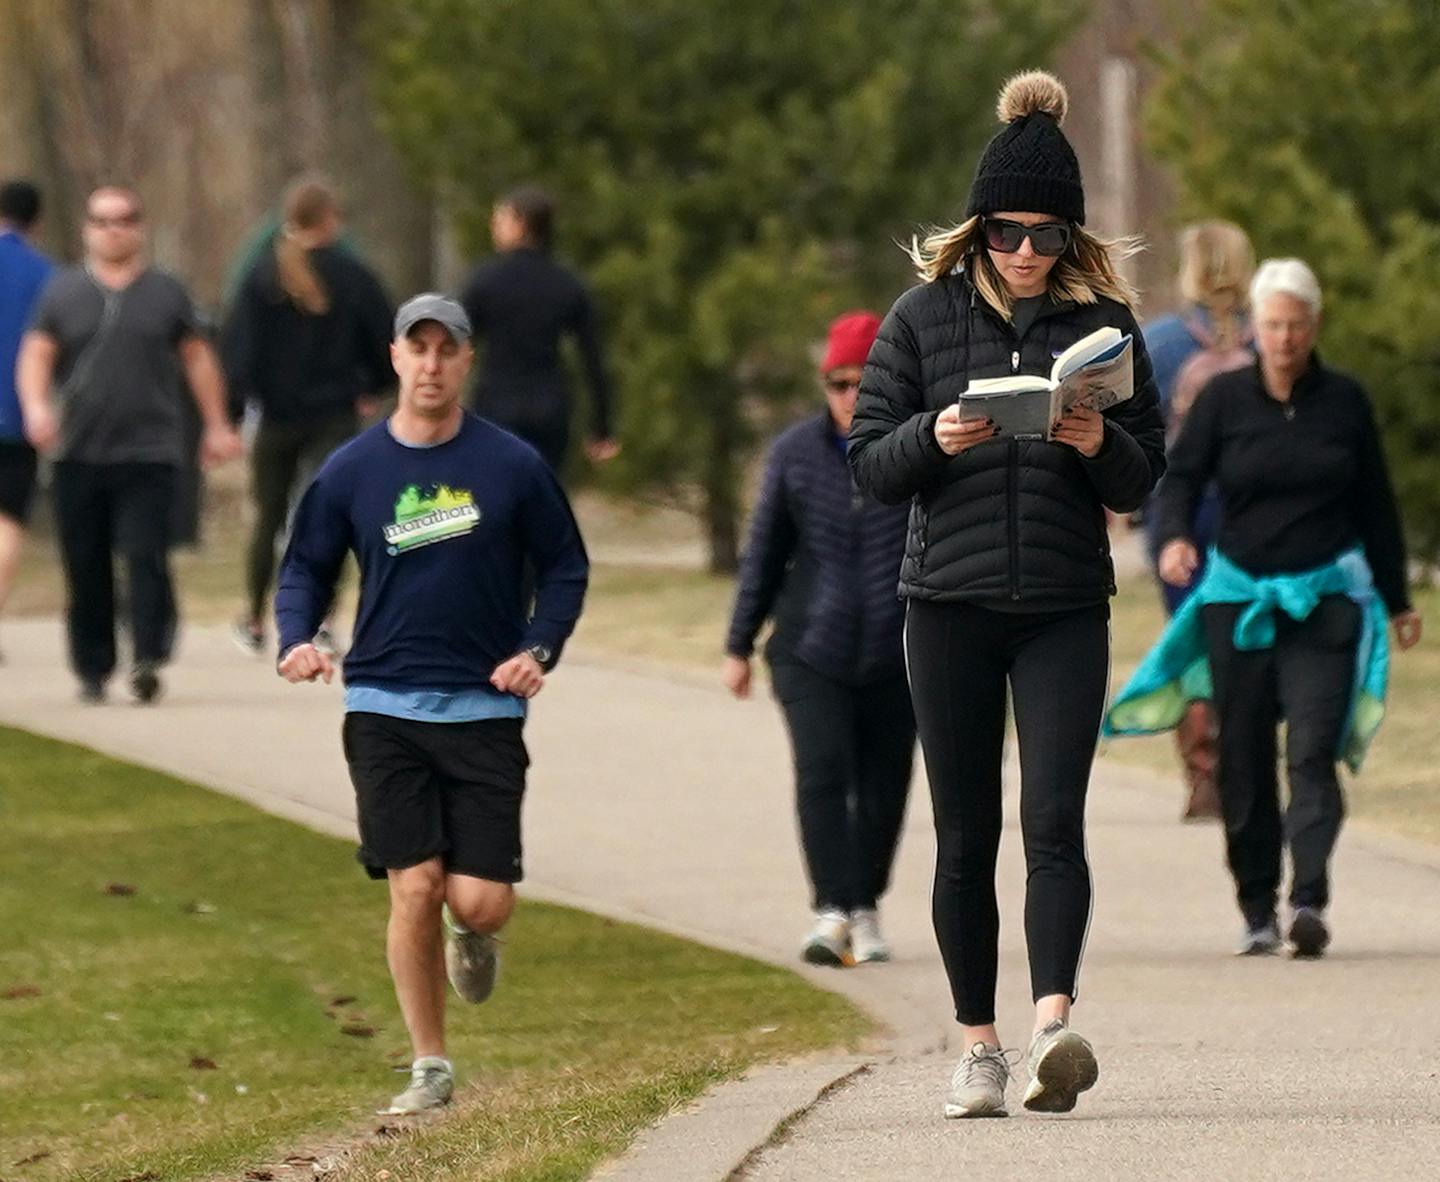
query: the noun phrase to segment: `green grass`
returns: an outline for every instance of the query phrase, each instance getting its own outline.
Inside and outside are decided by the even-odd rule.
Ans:
[[[373,1110],[404,1082],[387,1068],[408,1061],[407,1045],[382,958],[385,891],[362,876],[350,847],[184,782],[25,733],[0,728],[0,1070],[0,1178],[11,1181],[228,1178],[326,1137],[374,1133]],[[466,1086],[451,1118],[359,1151],[379,1163],[398,1150],[396,1178],[577,1179],[667,1109],[751,1063],[859,1041],[868,1023],[852,1006],[782,970],[571,910],[524,901],[508,933],[503,986],[483,1008],[452,1008],[452,1052]],[[111,883],[135,888],[133,894],[110,893]]]

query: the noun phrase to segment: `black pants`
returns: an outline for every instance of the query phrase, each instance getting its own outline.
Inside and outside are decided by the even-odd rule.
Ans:
[[[63,460],[54,465],[54,499],[67,592],[67,620],[71,666],[80,677],[104,679],[116,666],[114,556],[118,552],[125,562],[130,628],[135,662],[163,663],[170,658],[178,619],[169,566],[172,500],[176,473],[172,465],[153,463],[95,464]]]
[[[906,681],[900,676],[857,688],[838,682],[799,662],[788,661],[771,664],[775,694],[782,707],[792,745],[801,838],[816,909],[835,908],[844,911],[873,907],[887,888],[905,812],[913,764],[915,723]]]
[[[960,1023],[981,1026],[994,1021],[999,921],[994,879],[1002,826],[1002,764],[1008,679],[1015,718],[1022,777],[1020,807],[1027,872],[1025,924],[1033,996],[1073,995],[1090,915],[1091,883],[1083,835],[1086,793],[1106,696],[1109,656],[1108,604],[1064,612],[1003,613],[963,604],[939,604],[910,600],[906,629],[907,653],[918,728],[931,787],[937,837],[937,862],[933,901],[934,923]]]
[[[252,618],[263,619],[277,560],[277,541],[286,527],[293,502],[329,454],[356,434],[358,423],[353,411],[343,411],[325,418],[288,421],[262,417],[252,451],[252,493],[258,514],[247,557],[247,592]]]
[[[1252,922],[1268,918],[1275,910],[1281,878],[1283,850],[1288,841],[1293,868],[1291,904],[1322,909],[1329,901],[1328,865],[1344,816],[1344,800],[1336,769],[1339,742],[1349,709],[1361,620],[1358,606],[1342,595],[1323,598],[1306,620],[1297,623],[1278,611],[1275,647],[1249,652],[1234,649],[1233,628],[1245,605],[1208,605],[1202,610],[1220,723],[1219,789],[1226,830],[1227,855],[1242,912]],[[1286,723],[1285,756],[1291,797],[1282,824],[1277,771],[1277,728],[1283,718]]]

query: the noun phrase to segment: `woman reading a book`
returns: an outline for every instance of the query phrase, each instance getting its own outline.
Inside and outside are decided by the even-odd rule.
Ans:
[[[933,918],[965,1047],[943,1110],[948,1117],[1004,1115],[1010,1060],[995,1029],[998,921],[994,876],[1002,825],[1002,756],[1008,683],[1013,703],[1022,776],[1020,808],[1028,873],[1025,923],[1035,1015],[1025,1107],[1066,1112],[1099,1075],[1093,1049],[1068,1027],[1092,900],[1083,826],[1086,791],[1104,705],[1109,667],[1108,600],[1115,591],[1104,510],[1126,513],[1141,505],[1164,469],[1164,434],[1150,365],[1131,310],[1134,294],[1115,266],[1128,247],[1085,232],[1085,202],[1078,162],[1060,126],[1068,104],[1064,87],[1047,73],[1012,78],[999,95],[1001,129],[980,157],[964,223],[911,249],[923,282],[903,295],[886,316],[866,367],[848,453],[859,487],[884,502],[912,504],[899,593],[908,600],[906,639],[912,694],[932,795],[938,841]],[[1109,327],[1131,337],[1132,379],[1103,413],[1080,401],[1038,435],[1002,434],[991,420],[962,413],[959,402],[973,381],[1023,374],[1048,375],[1057,357],[1084,338]]]

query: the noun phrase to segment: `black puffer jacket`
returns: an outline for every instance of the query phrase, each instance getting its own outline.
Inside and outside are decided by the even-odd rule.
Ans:
[[[906,531],[904,509],[879,504],[859,494],[854,484],[829,412],[791,427],[776,440],[768,458],[760,496],[753,514],[725,651],[748,658],[761,625],[773,614],[776,625],[766,652],[772,662],[798,661],[849,685],[861,685],[904,674],[902,633],[904,606],[895,593],[895,575],[900,563]]]
[[[850,437],[849,460],[859,486],[884,503],[912,502],[906,551],[900,574],[900,595],[930,600],[966,601],[1013,610],[1063,609],[1101,602],[1116,591],[1103,507],[1124,513],[1139,507],[1164,471],[1164,431],[1150,362],[1134,317],[1125,306],[1104,297],[1095,305],[1047,305],[1022,337],[977,294],[963,274],[954,274],[906,291],[889,311],[867,362]],[[1095,458],[1087,460],[1070,446],[1040,441],[1000,441],[982,444],[952,458],[942,451],[934,436],[935,419],[975,378],[1049,372],[1055,356],[1087,334],[1108,324],[1133,335],[1135,395],[1106,413],[1105,442]]]

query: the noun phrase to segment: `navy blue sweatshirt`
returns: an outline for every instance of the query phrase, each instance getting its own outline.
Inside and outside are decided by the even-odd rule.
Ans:
[[[725,650],[731,655],[750,657],[756,636],[768,616],[776,623],[766,654],[772,662],[798,661],[846,684],[861,685],[904,674],[903,642],[904,607],[896,588],[905,545],[908,506],[885,506],[857,491],[845,458],[845,445],[827,412],[797,424],[779,436],[769,453],[759,498],[753,513]]]
[[[533,448],[485,420],[467,413],[455,438],[433,447],[407,447],[393,438],[385,421],[361,433],[330,457],[301,501],[281,571],[275,605],[282,652],[313,637],[330,605],[346,552],[356,554],[361,573],[360,601],[353,642],[344,663],[345,683],[403,690],[485,690],[494,668],[526,648],[542,644],[557,656],[579,617],[588,580],[588,559],[569,504],[549,468]],[[534,617],[527,621],[523,565],[528,557],[536,571]]]

